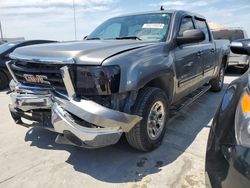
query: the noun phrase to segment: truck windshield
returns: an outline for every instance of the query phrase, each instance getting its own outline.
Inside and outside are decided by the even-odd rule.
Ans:
[[[171,14],[167,13],[154,13],[150,14],[136,15],[120,17],[112,18],[106,21],[94,30],[87,38],[87,40],[104,39],[114,39],[118,40],[125,39],[129,39],[149,41],[163,41],[166,39],[169,29],[171,17]]]

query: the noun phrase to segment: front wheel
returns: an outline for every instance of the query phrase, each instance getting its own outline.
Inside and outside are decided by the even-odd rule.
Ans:
[[[129,144],[133,147],[139,150],[144,151],[150,151],[154,149],[160,145],[164,136],[166,129],[166,123],[169,118],[168,98],[162,90],[158,88],[146,87],[139,92],[138,96],[133,109],[134,113],[142,117],[143,117],[142,121],[131,129],[130,132],[126,133],[126,138]]]
[[[211,91],[218,92],[222,90],[224,82],[224,78],[225,68],[222,64],[219,72],[219,73],[216,78],[212,79],[210,82],[211,87]]]

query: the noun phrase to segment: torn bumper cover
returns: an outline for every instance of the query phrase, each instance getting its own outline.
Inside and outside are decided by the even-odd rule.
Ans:
[[[15,86],[16,90],[10,94],[12,101],[10,108],[11,113],[16,122],[22,125],[29,126],[22,122],[21,118],[37,121],[37,124],[33,123],[30,126],[41,125],[40,127],[49,128],[49,129],[53,128],[55,132],[62,133],[57,137],[57,142],[61,143],[65,143],[65,139],[71,144],[84,147],[100,147],[115,144],[119,139],[123,132],[127,132],[142,119],[140,117],[135,115],[131,115],[104,107],[92,101],[86,100],[80,100],[70,99],[48,90],[47,94],[45,90],[37,90],[35,88],[27,87],[23,85],[17,84]],[[48,115],[46,110],[49,110],[51,114],[51,118],[47,118],[46,122],[40,122],[46,120],[42,116],[46,113]],[[27,91],[29,89],[29,93],[21,92],[19,91]],[[41,92],[45,92],[42,96]],[[37,116],[33,115],[37,113]]]
[[[37,125],[40,127],[48,128],[56,132],[60,133],[55,142],[70,144],[90,148],[96,148],[114,144],[118,142],[123,132],[127,132],[139,122],[141,121],[141,117],[128,114],[108,108],[89,100],[85,99],[78,99],[74,97],[74,91],[70,84],[72,84],[70,79],[65,72],[62,72],[64,82],[68,95],[60,93],[50,88],[32,87],[24,85],[13,80],[11,81],[10,86],[12,93],[10,94],[12,102],[10,106],[11,114],[16,123],[27,126],[33,126]],[[37,122],[28,125],[21,120],[26,119]],[[50,115],[48,117],[48,111]]]

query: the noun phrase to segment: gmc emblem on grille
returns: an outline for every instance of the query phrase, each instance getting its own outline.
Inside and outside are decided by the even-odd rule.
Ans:
[[[27,74],[23,74],[23,76],[27,82],[36,83],[46,84],[50,84],[50,82],[43,79],[48,79],[48,77],[44,75],[37,75]]]

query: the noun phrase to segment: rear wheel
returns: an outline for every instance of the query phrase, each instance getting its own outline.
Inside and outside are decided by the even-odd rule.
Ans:
[[[222,64],[219,72],[219,73],[216,78],[212,79],[210,82],[211,87],[211,91],[217,92],[221,91],[222,87],[223,89],[224,79],[225,68]]]
[[[160,145],[164,136],[166,129],[166,123],[169,117],[168,99],[164,92],[160,89],[151,87],[148,87],[143,89],[138,95],[134,108],[134,113],[142,117],[143,117],[142,121],[131,129],[130,132],[126,133],[126,138],[129,144],[133,147],[139,150],[144,151],[150,151],[154,149]]]
[[[2,71],[0,71],[0,90],[2,90],[7,88],[9,83],[8,76]]]

